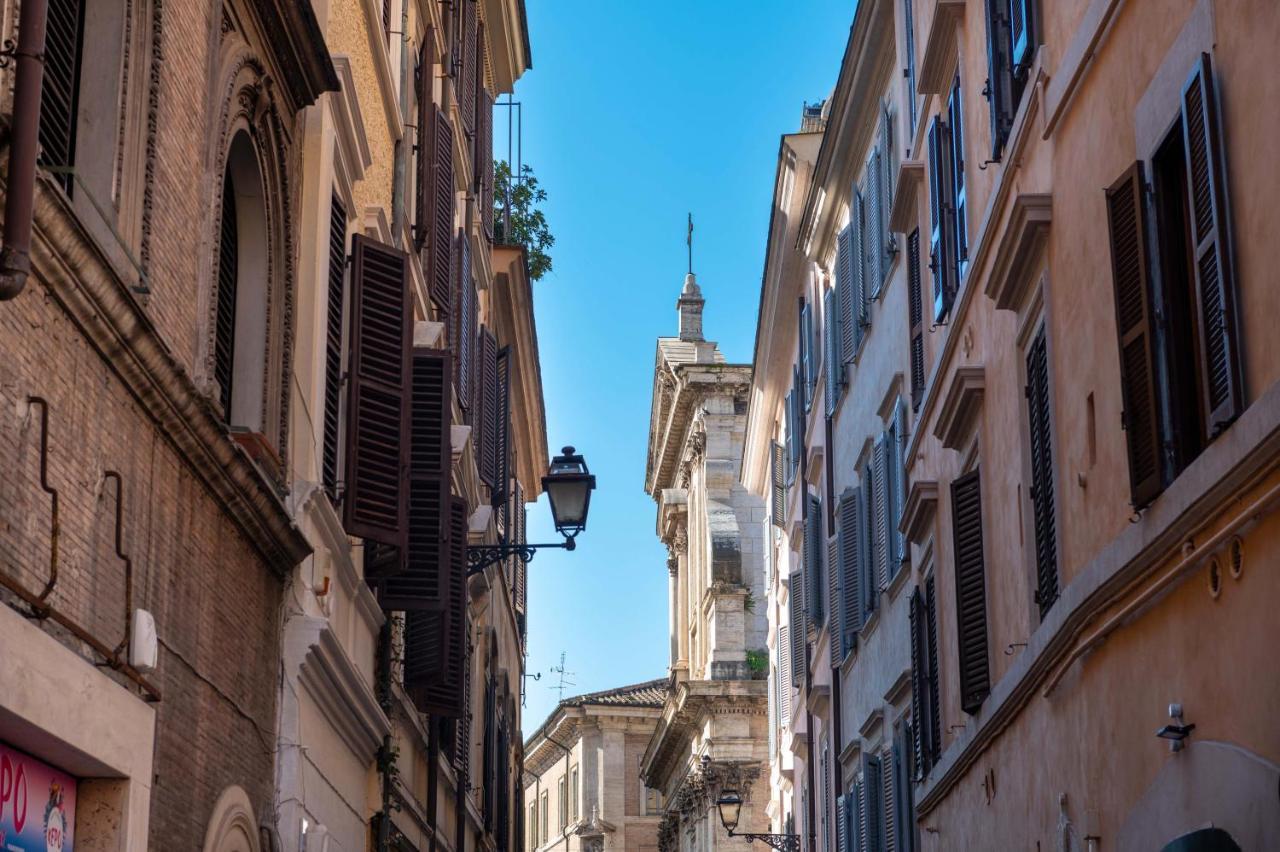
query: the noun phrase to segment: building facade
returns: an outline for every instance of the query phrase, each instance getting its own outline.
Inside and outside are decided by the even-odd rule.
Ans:
[[[688,274],[678,301],[679,336],[657,340],[645,490],[657,503],[657,533],[669,549],[670,601],[670,691],[640,766],[644,783],[664,798],[659,844],[663,851],[739,847],[747,841],[729,838],[721,827],[714,803],[722,789],[736,788],[747,800],[741,829],[763,824],[767,786],[766,721],[766,618],[760,607],[764,594],[761,546],[764,504],[738,483],[751,367],[726,363],[716,344],[705,339],[702,329],[703,298],[693,273]]]
[[[0,389],[10,422],[2,427],[1,548],[0,756],[58,787],[30,792],[32,815],[46,802],[77,849],[509,849],[519,844],[520,694],[525,624],[524,566],[517,558],[472,568],[468,546],[522,540],[525,505],[537,498],[548,458],[531,288],[523,248],[494,244],[493,104],[531,64],[523,4],[515,0],[199,4],[195,7],[53,0],[4,7],[3,32],[30,46],[36,11],[48,11],[39,115],[7,94],[23,87],[23,61],[1,70],[8,127],[39,126],[30,276],[20,276],[21,245],[4,246]],[[6,187],[6,228],[21,220],[20,152],[14,143]]]
[[[636,768],[651,737],[668,692],[668,680],[661,679],[563,699],[525,743],[523,785],[525,839],[524,852],[555,849],[588,852],[619,850],[654,852],[658,847],[658,828],[662,813],[662,793],[644,785]]]
[[[1265,671],[1274,583],[1249,571],[1249,554],[1268,551],[1274,526],[1276,356],[1258,320],[1275,299],[1257,236],[1277,226],[1251,152],[1274,131],[1275,116],[1249,108],[1267,74],[1262,46],[1280,26],[1276,9],[1199,1],[1147,4],[887,1],[859,4],[794,229],[786,186],[795,137],[784,137],[761,307],[743,483],[775,507],[777,554],[796,551],[789,580],[771,583],[771,639],[786,629],[793,665],[774,708],[776,826],[789,805],[807,848],[867,850],[993,848],[1231,849],[1264,847],[1280,833],[1274,803],[1280,744],[1263,708],[1276,704],[1275,680],[1232,676],[1239,662]]]

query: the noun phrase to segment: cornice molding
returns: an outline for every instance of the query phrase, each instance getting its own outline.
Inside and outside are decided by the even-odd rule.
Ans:
[[[964,17],[966,0],[936,0],[932,23],[920,61],[917,85],[918,93],[925,95],[942,95],[950,89],[958,60],[958,29]]]
[[[934,434],[946,449],[961,450],[976,426],[984,395],[985,376],[983,367],[962,367],[955,370],[934,426]]]
[[[905,234],[909,233],[917,226],[916,215],[919,190],[924,181],[925,167],[923,160],[912,160],[901,161],[895,183],[890,215],[890,227],[892,231]]]
[[[379,705],[372,690],[344,652],[327,619],[297,615],[286,624],[285,647],[286,671],[296,671],[299,681],[353,754],[360,760],[367,763],[373,760],[387,735],[391,733],[391,724]]]
[[[939,488],[937,481],[916,480],[912,481],[899,525],[899,530],[913,543],[921,545],[927,537],[938,504]]]
[[[294,0],[261,0],[250,4],[260,17],[264,40],[263,49],[269,52],[279,68],[295,112],[312,104],[322,93],[336,90],[339,84],[322,32],[311,3]]]
[[[1043,252],[1047,244],[1051,220],[1052,196],[1048,194],[1021,193],[1013,199],[1008,222],[993,250],[991,272],[986,281],[985,292],[995,303],[998,309],[1017,311],[1022,305],[1037,274],[1033,263]]]
[[[344,592],[350,596],[361,619],[370,630],[376,633],[385,622],[386,616],[369,586],[362,581],[351,556],[351,541],[323,487],[314,483],[303,483],[295,487],[297,515],[310,517],[320,535],[320,541],[310,544],[323,546],[329,553],[338,581]]]

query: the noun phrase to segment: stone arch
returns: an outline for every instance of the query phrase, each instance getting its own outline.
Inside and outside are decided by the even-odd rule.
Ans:
[[[280,460],[282,474],[287,468],[289,389],[293,338],[295,273],[289,164],[290,136],[282,116],[274,81],[237,32],[226,32],[220,57],[221,107],[209,163],[212,202],[206,223],[208,238],[202,278],[205,282],[200,357],[204,390],[215,400],[214,364],[218,293],[219,235],[226,186],[255,173],[260,194],[255,200],[254,213],[260,220],[262,243],[258,250],[262,314],[253,328],[262,338],[252,350],[260,353],[260,373],[250,385],[258,399],[247,409],[255,415],[249,428],[264,435]],[[237,201],[243,199],[237,187]]]
[[[261,852],[258,827],[248,795],[241,787],[232,784],[223,791],[215,805],[207,826],[202,852]]]

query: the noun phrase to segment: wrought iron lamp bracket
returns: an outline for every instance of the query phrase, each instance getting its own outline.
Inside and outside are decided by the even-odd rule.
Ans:
[[[548,548],[574,550],[576,546],[574,538],[566,538],[564,542],[551,544],[501,544],[468,546],[467,551],[468,568],[467,575],[469,577],[482,572],[491,566],[513,556],[526,563],[532,561],[538,549]]]
[[[728,836],[744,838],[749,842],[759,840],[780,852],[801,852],[801,836],[797,834],[741,833],[730,831]]]

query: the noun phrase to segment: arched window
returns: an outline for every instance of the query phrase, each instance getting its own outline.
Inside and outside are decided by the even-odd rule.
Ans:
[[[268,227],[261,174],[256,150],[248,134],[242,130],[234,137],[229,150],[224,177],[219,242],[213,370],[225,422],[232,427],[255,432],[264,432],[264,393],[268,332]]]

